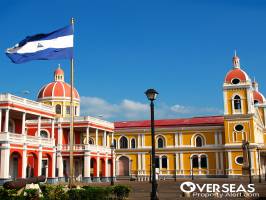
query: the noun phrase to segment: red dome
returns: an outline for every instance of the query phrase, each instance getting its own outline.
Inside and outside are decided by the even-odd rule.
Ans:
[[[253,93],[254,102],[256,99],[258,102],[259,103],[263,103],[265,99],[263,95],[259,92],[254,90]]]
[[[68,84],[64,82],[60,81],[54,81],[56,82],[52,82],[42,87],[38,94],[38,99],[42,99],[58,98],[71,98],[71,86]],[[74,97],[72,98],[79,100],[80,98],[78,93],[76,89],[74,89]]]
[[[54,75],[64,75],[64,72],[60,67],[56,69],[54,73]]]
[[[239,79],[240,82],[244,82],[248,80],[249,80],[249,78],[247,74],[242,70],[238,68],[233,68],[235,69],[230,70],[227,74],[225,78],[225,82],[227,83],[231,83],[233,79]]]

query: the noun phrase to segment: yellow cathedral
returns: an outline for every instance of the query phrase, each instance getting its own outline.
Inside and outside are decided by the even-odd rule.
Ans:
[[[266,164],[266,131],[265,127],[266,123],[266,102],[264,96],[258,91],[258,83],[252,82],[248,75],[240,66],[240,58],[235,54],[232,60],[232,69],[226,74],[223,85],[224,111],[224,115],[220,116],[209,116],[178,119],[169,119],[155,120],[156,152],[156,170],[157,178],[161,180],[182,177],[187,177],[192,175],[206,177],[234,177],[245,176],[251,173],[252,177],[265,176]],[[114,139],[116,158],[116,174],[117,178],[130,177],[142,181],[148,181],[150,178],[151,164],[151,145],[150,120],[144,120],[142,121],[127,121],[115,122],[115,132]]]

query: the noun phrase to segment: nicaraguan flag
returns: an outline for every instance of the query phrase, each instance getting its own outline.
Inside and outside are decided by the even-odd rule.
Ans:
[[[6,54],[14,63],[22,63],[33,60],[42,60],[65,59],[69,59],[73,58],[73,27],[74,26],[70,25],[50,33],[46,34],[37,34],[32,36],[28,36],[23,40],[11,48],[7,49]]]

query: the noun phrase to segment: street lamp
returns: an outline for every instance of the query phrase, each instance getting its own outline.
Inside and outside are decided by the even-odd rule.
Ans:
[[[151,152],[152,158],[152,185],[151,200],[156,200],[158,199],[157,194],[157,183],[155,173],[155,138],[154,121],[154,105],[153,101],[156,100],[157,95],[158,93],[156,90],[152,89],[148,89],[145,93],[147,97],[150,102],[151,120],[151,130],[152,148],[152,154]]]
[[[151,155],[151,151],[149,151],[150,157],[150,173],[149,182],[152,183],[152,165],[151,160],[152,162]]]
[[[112,143],[110,147],[111,149],[111,154],[112,162],[111,167],[112,165],[111,170],[112,168],[111,175],[111,185],[114,185],[114,162],[113,158],[115,146],[113,142]]]
[[[261,173],[260,168],[261,164],[260,159],[260,149],[261,148],[257,147],[258,161],[258,163],[259,167],[258,165],[259,175],[259,183],[261,183]]]

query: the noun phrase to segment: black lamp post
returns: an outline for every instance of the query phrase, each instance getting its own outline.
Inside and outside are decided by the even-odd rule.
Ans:
[[[151,120],[151,129],[152,147],[152,153],[151,151],[152,159],[152,185],[151,200],[156,200],[158,199],[157,194],[157,184],[155,170],[155,137],[154,120],[154,105],[153,101],[155,100],[158,93],[156,90],[152,89],[148,89],[145,93],[147,97],[150,102]]]
[[[151,151],[149,152],[150,154],[150,173],[149,182],[152,183],[152,165],[151,161],[152,161],[151,155]]]
[[[194,176],[193,165],[193,160],[194,156],[195,155],[191,156],[190,160],[191,158],[191,179],[194,180]]]
[[[115,168],[114,163],[113,157],[115,146],[113,142],[112,143],[110,147],[111,149],[112,165],[111,163],[112,168],[110,169],[112,169],[111,174],[111,185],[114,185],[114,166]]]

